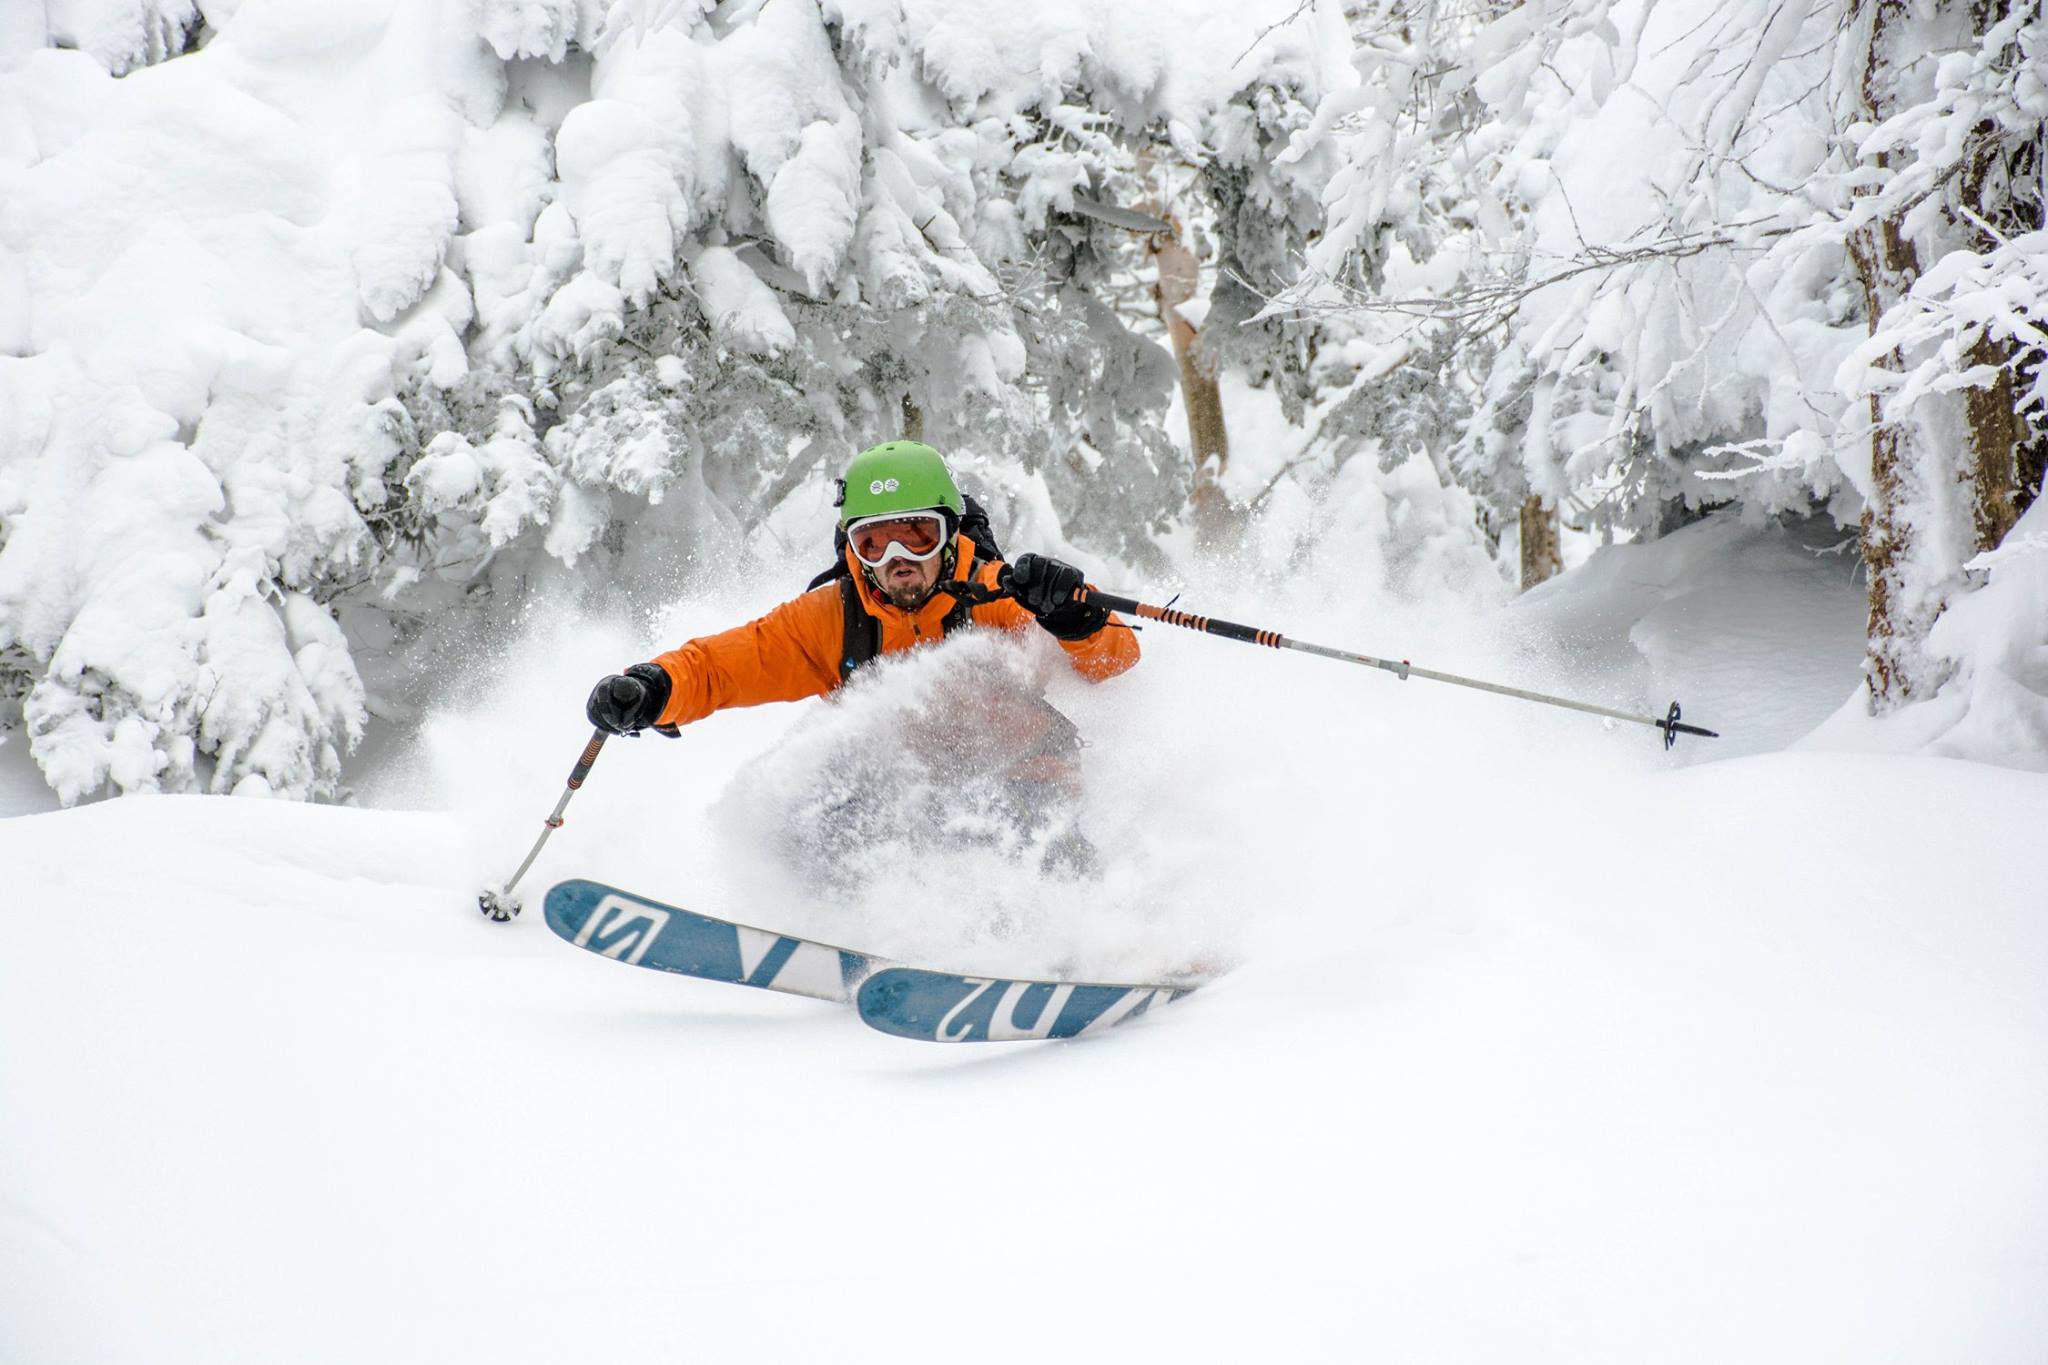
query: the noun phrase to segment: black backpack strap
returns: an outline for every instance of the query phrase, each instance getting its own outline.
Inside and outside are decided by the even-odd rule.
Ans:
[[[843,615],[843,643],[839,671],[842,684],[860,667],[879,656],[881,643],[880,621],[865,610],[860,598],[859,587],[849,573],[838,581]]]
[[[961,586],[972,585],[977,588],[976,574],[982,562],[978,554],[958,577],[965,582],[947,589],[953,593],[954,603],[942,620],[941,629],[943,635],[948,635],[971,624],[971,613],[979,593],[963,593],[957,590]]]
[[[985,509],[970,495],[963,494],[963,512],[959,519],[958,532],[967,535],[975,544],[985,559],[1001,561],[1003,555],[994,535],[989,517]]]
[[[834,556],[831,566],[814,576],[806,590],[813,590],[837,579],[845,579],[850,576],[846,561],[847,540],[845,531],[842,526],[835,531],[834,544]]]

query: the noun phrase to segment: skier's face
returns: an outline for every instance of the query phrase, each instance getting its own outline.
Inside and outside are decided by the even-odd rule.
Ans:
[[[894,605],[906,611],[913,611],[922,606],[938,581],[940,570],[940,557],[935,556],[922,562],[897,557],[877,569],[872,570],[884,596]]]

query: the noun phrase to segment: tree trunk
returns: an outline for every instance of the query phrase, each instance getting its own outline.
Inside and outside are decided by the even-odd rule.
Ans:
[[[1991,385],[1965,391],[1968,432],[1973,456],[1969,473],[1973,491],[1972,514],[1976,545],[1979,550],[1995,549],[2024,510],[2020,495],[2018,454],[2025,435],[2025,424],[2016,411],[2011,371],[2003,367],[2011,360],[2009,349],[1983,336],[1970,351],[1969,364],[2000,367],[1997,380]]]
[[[1999,378],[1987,387],[1920,397],[1908,411],[1890,407],[1872,396],[1871,468],[1861,534],[1869,597],[1866,672],[1870,710],[1877,715],[1936,692],[1952,665],[1926,649],[1931,628],[1954,595],[1969,588],[1966,564],[1974,550],[1996,546],[2026,505],[2041,441],[2016,410],[2011,354],[2002,343],[1985,337],[1973,347],[1968,360],[1995,369]],[[1987,249],[1997,240],[1982,224],[2012,221],[2011,168],[1997,129],[1987,122],[1971,133],[1977,142],[1941,215],[1922,220],[1930,250]],[[1893,21],[1908,13],[1903,0],[1862,0],[1853,12],[1864,61],[1851,122],[1878,123],[1897,111],[1896,79],[1927,58],[1912,30]],[[1905,233],[1904,211],[1856,231],[1848,243],[1873,335],[1921,276],[1921,253]],[[1975,3],[1968,10],[1979,32],[2006,9],[2005,4]],[[1880,155],[1872,162],[1881,179],[1894,170],[1893,156]],[[1901,372],[1916,358],[1893,353],[1883,363]]]
[[[1150,251],[1157,270],[1155,298],[1178,362],[1195,472],[1192,500],[1198,549],[1214,553],[1233,547],[1241,529],[1239,511],[1231,505],[1220,484],[1228,459],[1227,432],[1217,376],[1201,350],[1199,331],[1178,313],[1178,305],[1193,300],[1199,283],[1199,262],[1179,237],[1179,221],[1175,220],[1175,235],[1150,238]]]
[[[2024,514],[2028,508],[2043,492],[2044,483],[2048,483],[2048,421],[2037,414],[2036,422],[2044,425],[2029,428],[2015,448],[2015,515]],[[2033,382],[2033,369],[2023,364],[2015,376],[2015,389],[2030,388]]]
[[[1913,504],[1925,490],[1918,468],[1918,433],[1909,424],[1888,422],[1879,397],[1870,398],[1871,482],[1861,523],[1861,547],[1868,580],[1865,675],[1871,713],[1884,713],[1931,691],[1939,679],[1927,676],[1921,646],[1942,604],[1911,582],[1915,556]],[[1897,215],[1853,233],[1847,245],[1863,292],[1867,326],[1875,335],[1888,311],[1907,293],[1919,272],[1918,256]],[[1899,12],[1898,0],[1865,0],[1858,18],[1867,23],[1860,88],[1860,114],[1875,124],[1885,117],[1890,101],[1880,93],[1892,18]],[[1903,357],[1895,352],[1887,359],[1894,372],[1904,368]],[[1889,171],[1893,160],[1888,153],[1877,158],[1879,172]]]
[[[1520,538],[1520,588],[1525,592],[1563,571],[1558,521],[1555,511],[1533,492],[1523,502],[1519,516]]]
[[[1978,550],[1995,549],[2038,492],[2048,440],[2017,411],[2017,382],[2030,382],[2032,375],[2020,368],[2017,345],[1981,335],[1968,356],[1970,366],[1995,369],[1998,378],[1990,385],[1965,391],[1967,429],[1972,453],[1969,473],[1973,494],[1972,518]],[[2040,201],[2027,202],[2012,195],[2013,166],[2006,164],[1997,128],[1988,121],[1973,130],[1973,147],[1959,188],[1962,200],[1975,214],[1970,233],[1973,248],[1981,253],[1996,250],[2001,238],[1989,226],[2000,222],[2011,232],[2037,230],[2043,226]],[[2009,0],[1977,4],[1972,11],[1980,32],[2007,16]],[[2044,151],[2038,136],[2030,159],[2037,165]]]
[[[1913,429],[1886,419],[1879,396],[1870,398],[1871,490],[1861,521],[1861,547],[1868,580],[1866,680],[1872,714],[1886,712],[1931,690],[1932,680],[1923,676],[1920,647],[1940,607],[1917,599],[1908,582],[1914,550],[1911,503],[1920,491]],[[1905,238],[1898,218],[1889,218],[1853,236],[1849,250],[1863,288],[1868,326],[1876,332],[1886,312],[1902,298],[1918,273],[1917,253]],[[1889,358],[1892,370],[1904,369],[1903,357],[1894,352]]]
[[[902,416],[902,439],[915,442],[923,442],[924,420],[922,410],[907,392],[900,397],[900,404]]]

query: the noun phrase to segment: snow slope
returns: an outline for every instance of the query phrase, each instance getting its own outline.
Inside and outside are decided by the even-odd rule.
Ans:
[[[2048,927],[2033,866],[2048,777],[1938,758],[1792,752],[1683,764],[1645,732],[1154,629],[1141,668],[1108,688],[1056,694],[1092,736],[1090,827],[1117,862],[1102,900],[1052,895],[1008,938],[976,929],[971,886],[904,882],[845,912],[884,951],[913,942],[964,967],[1066,954],[1134,967],[1202,952],[1243,965],[1168,1013],[1087,1043],[946,1049],[871,1034],[839,1008],[634,970],[561,945],[535,917],[493,927],[473,912],[475,889],[522,853],[580,744],[579,699],[590,673],[649,644],[605,623],[553,620],[520,645],[498,685],[427,732],[428,761],[364,792],[380,804],[442,803],[451,813],[143,796],[0,824],[0,1360],[32,1362],[744,1360],[1107,1357],[1513,1361],[2035,1361],[2048,1334]],[[704,910],[820,927],[833,915],[741,870],[712,811],[789,777],[779,760],[868,703],[726,715],[678,740],[611,744],[535,876],[603,876]],[[1275,603],[1220,591],[1188,605],[1485,677],[1517,665],[1465,622],[1303,591]],[[659,639],[733,618],[739,592],[680,608]],[[1711,554],[1675,593],[1729,571]]]

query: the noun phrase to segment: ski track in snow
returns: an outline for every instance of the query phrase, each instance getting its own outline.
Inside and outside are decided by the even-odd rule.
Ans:
[[[369,781],[362,810],[192,797],[134,798],[0,824],[0,1359],[39,1362],[1030,1358],[1135,1351],[1199,1358],[1587,1361],[2038,1360],[2048,1248],[2048,929],[2032,868],[2048,778],[1948,760],[1795,751],[1744,755],[1742,696],[1768,725],[1826,712],[1854,683],[1816,662],[1828,632],[1778,621],[1774,638],[1823,641],[1793,661],[1713,645],[1738,626],[1739,574],[1726,560],[1641,603],[1597,587],[1649,690],[1670,686],[1665,640],[1723,665],[1695,718],[1730,731],[1729,759],[1698,743],[1664,756],[1653,733],[1154,627],[1138,671],[1101,689],[1053,688],[1092,739],[1088,826],[1114,864],[1099,900],[985,869],[995,885],[933,884],[911,866],[857,906],[815,904],[737,854],[708,812],[788,773],[765,759],[860,716],[860,699],[723,715],[675,740],[613,741],[531,879],[525,918],[486,924],[472,898],[523,853],[581,744],[580,699],[594,672],[760,607],[763,596],[685,603],[651,640],[562,618],[536,630],[492,694],[426,728],[420,764]],[[1172,1009],[1087,1043],[947,1048],[884,1038],[838,1007],[627,968],[560,944],[539,920],[538,889],[564,875],[594,876],[691,907],[973,970],[1066,960],[1137,974],[1204,956],[1243,965]],[[1455,619],[1299,593],[1278,603],[1189,591],[1191,607],[1452,670],[1558,687]],[[999,936],[971,911],[987,895],[1031,910]],[[1591,678],[1614,676],[1613,634],[1586,647]],[[1674,634],[1672,602],[1694,605],[1693,633]]]

